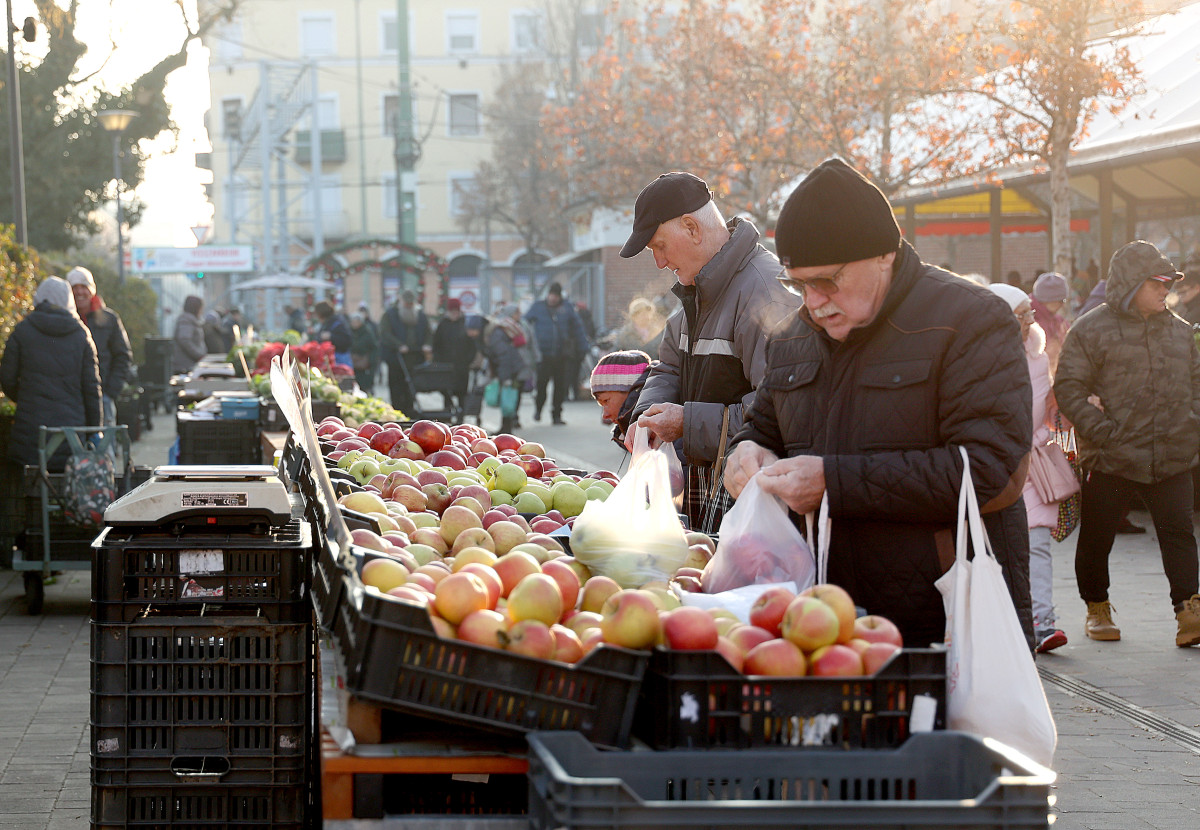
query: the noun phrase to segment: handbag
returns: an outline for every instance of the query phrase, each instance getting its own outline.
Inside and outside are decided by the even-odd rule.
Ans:
[[[1056,524],[1051,530],[1051,538],[1059,543],[1069,537],[1079,525],[1081,516],[1081,490],[1077,490],[1073,494],[1058,502],[1058,514]],[[1083,472],[1078,459],[1073,428],[1064,426],[1060,413],[1055,414],[1055,442],[1062,448],[1064,456],[1074,475],[1078,481],[1083,482]]]
[[[516,414],[518,406],[520,390],[514,385],[508,384],[501,387],[499,391],[499,406],[502,416],[506,417]]]
[[[947,724],[950,729],[970,732],[1006,743],[1045,767],[1051,764],[1057,740],[1056,728],[1035,664],[1002,573],[984,528],[970,474],[969,461],[965,448],[959,447],[964,462],[958,509],[958,534],[955,564],[934,583],[942,594],[946,613],[947,675]],[[967,559],[968,539],[975,554],[972,560]]]
[[[1031,454],[1029,469],[1029,476],[1040,499],[1047,504],[1059,502],[1080,491],[1080,481],[1071,466],[1064,450],[1059,443],[1053,441],[1043,445],[1034,447]]]
[[[486,405],[497,408],[500,404],[500,380],[494,379],[486,384],[483,391],[483,401]]]
[[[117,498],[115,466],[110,450],[113,443],[114,432],[98,433],[91,446],[86,448],[75,431],[67,429],[62,433],[72,453],[66,462],[63,475],[63,517],[69,523],[78,527],[93,528],[102,525],[105,511],[109,504]]]

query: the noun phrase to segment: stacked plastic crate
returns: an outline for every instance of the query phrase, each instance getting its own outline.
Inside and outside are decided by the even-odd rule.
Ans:
[[[91,739],[92,827],[97,828],[212,826],[303,828],[320,821],[317,771],[316,645],[307,582],[313,543],[308,523],[295,519],[281,526],[242,530],[222,526],[219,530],[107,527],[94,548],[91,663]]]

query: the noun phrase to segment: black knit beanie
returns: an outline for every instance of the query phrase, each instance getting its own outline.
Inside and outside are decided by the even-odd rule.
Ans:
[[[860,173],[838,158],[830,158],[811,171],[788,197],[780,213],[775,231],[776,251],[784,267],[811,267],[853,262],[887,254],[898,249],[901,236],[900,230],[886,196]]]

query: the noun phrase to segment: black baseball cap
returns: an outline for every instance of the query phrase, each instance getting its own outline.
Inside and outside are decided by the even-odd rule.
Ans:
[[[699,209],[712,200],[712,194],[705,182],[692,174],[684,172],[671,172],[662,175],[642,189],[635,202],[633,231],[619,253],[622,258],[630,258],[642,251],[648,244],[662,223]]]

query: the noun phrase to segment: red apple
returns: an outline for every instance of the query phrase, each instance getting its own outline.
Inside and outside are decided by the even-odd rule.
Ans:
[[[473,574],[459,571],[446,577],[439,582],[435,590],[435,607],[439,615],[453,625],[457,625],[471,613],[486,608],[489,597],[487,588],[480,578]]]
[[[788,606],[796,596],[792,591],[783,586],[774,586],[763,591],[751,607],[749,614],[749,622],[753,625],[765,630],[770,633],[772,637],[780,637],[780,625]]]
[[[494,456],[499,451],[496,445],[492,440],[485,438],[476,438],[470,445],[471,453],[483,453]]]
[[[775,638],[770,632],[755,625],[738,625],[731,629],[726,636],[730,643],[737,647],[744,656],[756,646]]]
[[[835,643],[839,635],[837,615],[831,607],[815,597],[807,596],[797,596],[788,606],[780,625],[781,636],[806,652],[812,652],[819,648]]]
[[[367,442],[356,436],[341,439],[335,447],[335,450],[339,450],[344,452],[354,449],[364,450],[369,448]]]
[[[371,437],[381,431],[383,428],[378,422],[368,421],[359,426],[356,432],[359,436],[369,441]]]
[[[871,643],[878,642],[888,642],[902,648],[903,644],[902,636],[897,626],[885,617],[878,615],[866,615],[855,620],[853,628],[853,637],[861,639]]]
[[[422,419],[416,422],[410,427],[408,437],[420,446],[423,452],[427,454],[433,453],[443,448],[450,438],[449,431],[444,427],[436,422]]]
[[[773,639],[756,646],[744,657],[743,672],[748,675],[787,676],[803,676],[806,672],[806,663],[804,655],[796,645],[784,639]]]
[[[864,674],[862,660],[857,651],[843,644],[836,643],[818,649],[811,654],[809,664],[810,674],[816,676],[860,676]]]
[[[333,450],[326,455],[329,460],[335,462],[345,455],[345,451]]]
[[[725,637],[719,636],[716,648],[715,650],[723,656],[735,671],[742,672],[744,661],[744,654],[737,646],[733,644]]]
[[[541,534],[549,534],[562,527],[562,523],[553,520],[548,518],[539,518],[530,523],[530,527],[533,532]]]
[[[887,642],[874,642],[868,644],[865,649],[860,652],[863,668],[863,674],[874,675],[893,658],[895,654],[901,650],[895,643]]]
[[[425,509],[441,514],[452,502],[450,490],[445,484],[433,482],[421,486],[421,492],[426,496],[426,505]]]
[[[501,640],[507,650],[525,656],[548,660],[554,659],[556,651],[556,641],[553,633],[548,625],[536,619],[526,619],[513,624],[506,633],[501,635]]]
[[[557,582],[563,597],[563,606],[566,614],[572,613],[576,606],[578,598],[582,588],[580,580],[574,569],[563,560],[551,560],[541,564],[542,573],[550,576]]]
[[[716,648],[718,636],[716,621],[705,609],[692,606],[680,606],[664,613],[661,617],[661,621],[665,643],[668,648],[679,650],[710,650]]]
[[[468,614],[457,627],[457,639],[474,644],[498,649],[503,648],[500,638],[501,632],[507,631],[508,621],[502,614],[490,609],[481,609]]]
[[[425,453],[417,443],[407,438],[401,438],[392,446],[388,453],[390,458],[421,460],[425,458]]]
[[[514,435],[509,433],[502,433],[491,437],[493,442],[497,448],[498,452],[508,450],[515,452],[526,442]]]
[[[488,609],[495,609],[500,599],[503,587],[498,575],[491,566],[482,562],[469,562],[460,568],[460,572],[474,573],[484,584],[488,591]]]
[[[440,449],[427,456],[426,460],[432,465],[457,470],[465,469],[467,465],[465,459],[457,453],[451,450],[445,449]]]
[[[844,644],[853,637],[853,629],[857,611],[854,601],[844,589],[837,585],[825,583],[815,585],[800,592],[799,596],[814,596],[829,605],[834,611],[838,618],[839,624],[839,633],[838,642]]]
[[[554,659],[558,661],[573,664],[584,657],[584,651],[582,643],[578,635],[570,629],[557,623],[551,626],[551,631],[555,638],[556,649]]]
[[[467,457],[467,466],[472,467],[478,467],[485,459],[493,457],[493,456],[486,453],[476,452]]]
[[[488,529],[494,523],[498,521],[504,521],[508,519],[508,514],[497,508],[491,508],[485,512],[481,519],[484,529]]]
[[[525,455],[532,455],[541,459],[545,459],[545,451],[542,444],[535,442],[526,442],[517,447],[518,454]]]
[[[610,609],[607,613],[602,612],[601,628],[605,642],[631,649],[648,649],[658,641],[662,629],[655,597],[651,592],[637,589],[624,589],[613,595],[605,605]]]
[[[420,470],[415,477],[421,486],[428,484],[435,484],[448,485],[447,476],[440,470],[432,468]]]

